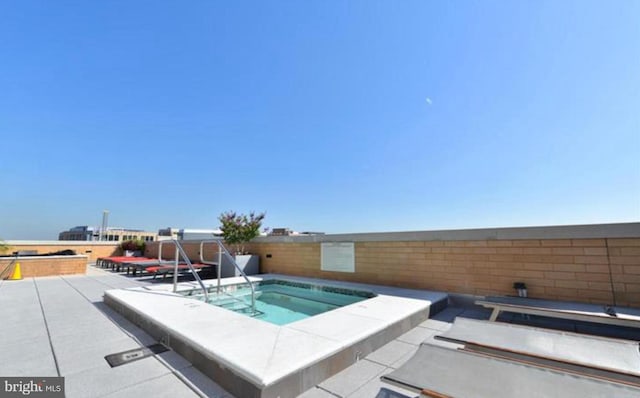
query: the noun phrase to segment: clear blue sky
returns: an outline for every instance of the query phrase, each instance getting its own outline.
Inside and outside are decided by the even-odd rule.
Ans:
[[[110,225],[153,230],[163,227],[216,228],[218,214],[226,210],[267,212],[265,226],[329,232],[360,232],[640,221],[640,1],[235,1],[18,1],[0,2],[0,120],[2,189],[0,196],[0,237],[7,239],[57,239],[57,232],[76,225],[99,225],[103,208],[110,210]]]

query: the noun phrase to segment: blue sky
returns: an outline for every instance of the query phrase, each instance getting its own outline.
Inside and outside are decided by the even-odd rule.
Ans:
[[[103,209],[110,209],[110,225],[153,230],[163,227],[216,228],[221,211],[267,211],[265,226],[329,232],[362,232],[640,221],[640,1],[280,1],[264,2],[162,1],[24,1],[0,2],[0,119],[2,191],[0,198],[0,237],[7,239],[57,239],[57,232],[76,225],[99,225]]]

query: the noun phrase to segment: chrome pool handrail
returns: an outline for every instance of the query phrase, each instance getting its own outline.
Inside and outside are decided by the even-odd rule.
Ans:
[[[234,257],[230,254],[226,248],[222,243],[220,239],[216,239],[212,240],[203,240],[200,244],[200,261],[204,264],[212,265],[217,263],[204,261],[204,252],[203,248],[205,243],[216,243],[218,246],[217,280],[217,294],[220,294],[221,284],[221,278],[222,256],[224,255],[231,262],[248,284],[251,290],[251,305],[252,315],[256,315],[255,302],[255,289],[252,282],[251,282],[246,274],[239,266],[236,262]]]
[[[191,271],[194,277],[201,287],[206,301],[208,301],[208,297],[209,298],[207,289],[202,280],[196,271],[191,262],[184,249],[177,239],[170,239],[175,244],[176,250],[174,261],[175,265],[174,272],[173,289],[174,294],[177,290],[177,280],[179,260],[179,256],[182,256],[185,262]],[[159,256],[160,256],[162,244],[167,241],[159,241]]]

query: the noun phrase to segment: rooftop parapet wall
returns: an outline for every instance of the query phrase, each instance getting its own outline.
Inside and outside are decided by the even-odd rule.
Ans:
[[[40,257],[36,256],[30,257],[20,257],[17,261],[20,265],[21,273],[23,278],[32,277],[52,276],[76,274],[85,274],[87,265],[87,256],[81,255],[70,255],[68,256],[46,256]],[[14,258],[0,258],[0,272],[13,262]],[[12,272],[12,267],[4,273]],[[12,263],[11,267],[15,266]]]
[[[247,248],[261,256],[261,272],[267,272],[323,278],[479,295],[514,295],[513,282],[526,282],[530,297],[634,306],[640,307],[640,223],[620,224],[468,230],[327,235],[292,237],[267,237],[255,239]],[[355,242],[355,273],[321,271],[321,242]]]
[[[119,242],[104,242],[82,241],[39,241],[17,240],[10,240],[6,242],[8,249],[4,254],[10,254],[17,251],[30,251],[35,250],[39,254],[50,253],[68,249],[73,250],[79,255],[87,255],[89,262],[95,262],[98,257],[103,257],[112,256],[120,253],[119,246]]]

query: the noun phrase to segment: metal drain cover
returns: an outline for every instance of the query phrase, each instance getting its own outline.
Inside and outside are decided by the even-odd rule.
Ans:
[[[122,365],[151,356],[167,351],[169,350],[163,344],[154,344],[151,345],[118,353],[112,354],[105,356],[106,361],[108,362],[111,367],[116,367]]]

